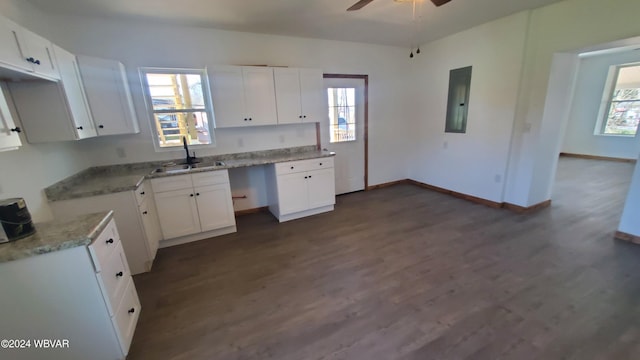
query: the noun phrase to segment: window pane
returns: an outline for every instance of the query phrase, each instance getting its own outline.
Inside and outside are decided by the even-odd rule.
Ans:
[[[171,110],[194,109],[205,109],[201,75],[197,74],[177,74],[155,73],[147,73],[146,75],[153,106],[153,110]]]
[[[355,92],[355,88],[328,88],[328,99],[330,126],[330,143],[349,141],[356,141],[356,115]]]
[[[612,94],[604,128],[602,130],[602,134],[636,136],[638,126],[640,119],[640,66],[625,66],[618,69],[615,87]]]
[[[182,137],[186,137],[189,145],[211,144],[211,135],[209,132],[209,124],[206,111],[195,111],[193,112],[154,113],[154,117],[158,131],[158,135],[160,147],[165,147],[182,146]]]

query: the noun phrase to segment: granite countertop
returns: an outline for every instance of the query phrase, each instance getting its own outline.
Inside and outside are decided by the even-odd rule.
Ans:
[[[333,152],[317,150],[316,146],[305,146],[301,147],[223,155],[209,157],[197,158],[203,163],[212,163],[216,161],[223,161],[225,166],[220,166],[201,168],[194,168],[188,171],[169,173],[151,173],[154,169],[159,168],[168,163],[178,163],[184,161],[184,159],[172,161],[160,161],[93,167],[71,176],[44,189],[46,195],[49,201],[60,201],[108,194],[136,190],[145,179],[180,175],[226,169],[261,165],[300,160],[334,156]]]
[[[80,216],[70,221],[53,221],[39,224],[35,224],[36,233],[28,237],[7,243],[0,244],[0,263],[12,261],[75,247],[89,245],[104,229],[109,222],[113,217],[113,211],[109,211]]]

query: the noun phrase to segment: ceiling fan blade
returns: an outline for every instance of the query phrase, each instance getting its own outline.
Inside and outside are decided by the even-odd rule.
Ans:
[[[430,0],[432,1],[434,5],[438,7],[443,5],[451,1],[452,0]]]
[[[367,5],[373,1],[374,0],[361,0],[359,1],[347,9],[347,11],[352,11],[359,10]]]

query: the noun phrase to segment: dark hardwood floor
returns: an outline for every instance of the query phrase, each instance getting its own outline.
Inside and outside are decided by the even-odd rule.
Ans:
[[[634,165],[604,161],[561,158],[553,206],[533,214],[519,215],[503,209],[494,209],[407,184],[339,197],[335,212],[281,224],[266,212],[238,218],[238,233],[158,251],[152,272],[134,277],[143,308],[128,359],[460,359],[640,359],[640,246],[613,240]]]

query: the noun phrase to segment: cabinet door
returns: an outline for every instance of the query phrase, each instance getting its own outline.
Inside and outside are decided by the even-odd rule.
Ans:
[[[196,198],[201,228],[203,232],[235,225],[235,219],[230,189],[229,184],[214,185],[195,188],[196,194]]]
[[[305,172],[277,176],[277,181],[278,201],[281,215],[285,215],[301,211],[307,210],[309,201],[308,198],[308,188],[306,174]]]
[[[274,73],[275,89],[277,110],[278,124],[297,123],[302,123],[303,115],[301,108],[300,78],[298,69],[292,68],[275,68]]]
[[[242,68],[235,66],[219,66],[214,68],[209,72],[210,84],[216,128],[247,126],[248,122],[245,112],[245,98],[243,81]]]
[[[162,234],[153,197],[147,196],[139,208],[143,226],[150,252],[151,259],[154,259],[160,242],[162,239]]]
[[[307,177],[309,197],[309,209],[321,207],[335,204],[335,186],[334,169],[332,168],[307,172]]]
[[[55,79],[60,79],[60,75],[53,55],[52,44],[50,41],[32,32],[25,29],[23,32],[23,37],[26,44],[27,53],[27,57],[32,60],[33,71],[37,74],[43,75]]]
[[[249,125],[273,125],[277,124],[277,116],[273,69],[268,67],[242,67],[246,106],[246,114],[249,120]]]
[[[320,122],[328,116],[328,112],[326,96],[323,83],[323,75],[321,69],[299,69],[302,114],[304,122]]]
[[[23,31],[24,29],[15,23],[4,17],[0,16],[0,49],[3,49],[0,53],[0,62],[29,72],[33,71],[32,64],[26,61],[27,57],[25,53],[26,49],[21,48],[21,44],[25,44],[23,37]]]
[[[19,131],[14,122],[3,92],[3,87],[0,87],[0,151],[13,150],[22,145],[18,131]]]
[[[91,113],[99,135],[133,134],[139,132],[139,126],[132,99],[124,65],[117,61],[84,56],[77,56],[78,63]]]
[[[200,227],[195,196],[193,189],[176,190],[155,194],[155,201],[162,232],[164,239],[170,239],[200,232]]]
[[[60,84],[66,99],[71,119],[76,130],[77,138],[82,139],[96,136],[97,134],[88,106],[88,104],[75,56],[62,48],[54,46],[55,55],[58,65],[61,79]]]

